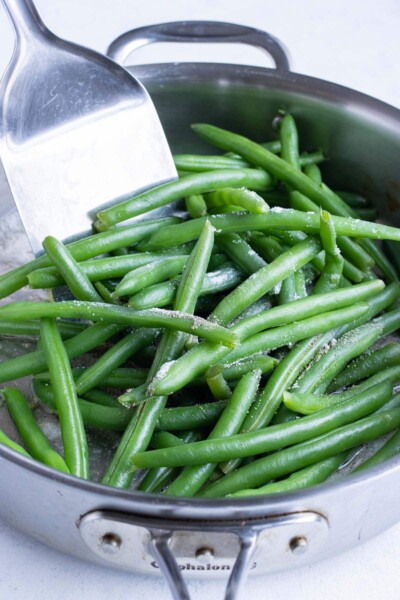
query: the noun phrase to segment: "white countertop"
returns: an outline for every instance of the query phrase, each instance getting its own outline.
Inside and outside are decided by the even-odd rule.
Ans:
[[[243,2],[232,0],[203,0],[197,3],[183,0],[148,0],[144,3],[122,0],[37,0],[37,6],[46,23],[60,36],[103,51],[114,37],[131,28],[156,22],[190,19],[224,20],[258,27],[269,31],[285,43],[290,52],[292,70],[347,85],[400,107],[400,0],[268,0],[247,0]],[[10,600],[77,599],[116,600],[170,598],[167,586],[161,579],[127,574],[101,568],[75,560],[40,544],[0,522],[0,597]],[[298,600],[375,599],[396,600],[400,598],[400,573],[398,555],[400,528],[400,523],[368,543],[338,557],[298,570],[266,577],[249,579],[242,596],[258,600]],[[185,59],[250,63],[260,65],[267,64],[264,56],[258,50],[215,46],[185,47]],[[140,50],[135,59],[137,63],[180,60],[183,46],[160,45]],[[188,585],[195,600],[216,600],[223,597],[224,581],[192,582]],[[13,36],[4,12],[0,12],[0,72],[4,69],[12,50]]]

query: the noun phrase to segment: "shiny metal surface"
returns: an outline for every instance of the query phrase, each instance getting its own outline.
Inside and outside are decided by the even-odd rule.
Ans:
[[[260,49],[269,54],[273,59],[277,70],[289,70],[289,61],[286,50],[281,42],[265,31],[241,25],[223,22],[205,21],[180,21],[147,26],[132,30],[121,35],[110,45],[107,51],[107,56],[124,65],[132,52],[141,47],[149,44],[163,42],[196,43],[230,43],[250,45]]]
[[[90,230],[93,216],[97,208],[130,196],[141,190],[176,177],[176,173],[167,142],[152,102],[144,87],[122,68],[100,54],[57,38],[43,24],[31,0],[2,0],[11,17],[16,35],[15,51],[0,86],[0,153],[9,184],[34,252],[42,251],[41,241],[50,234],[62,239],[70,239]]]
[[[11,450],[0,448],[0,478],[11,483],[0,487],[0,516],[41,541],[81,558],[126,569],[161,574],[151,557],[148,544],[151,528],[171,532],[170,550],[184,575],[208,578],[229,574],[239,550],[239,531],[257,529],[257,542],[249,572],[260,574],[303,566],[345,550],[372,537],[400,519],[400,457],[367,472],[342,477],[312,489],[262,498],[207,500],[163,497],[113,489],[58,473],[14,454]],[[366,194],[378,209],[381,220],[399,224],[400,182],[398,163],[400,152],[400,111],[374,99],[334,84],[287,72],[246,66],[191,63],[154,65],[128,68],[145,84],[154,102],[174,152],[214,152],[193,136],[189,127],[192,121],[207,121],[241,132],[261,141],[273,137],[271,121],[279,108],[286,108],[295,115],[299,124],[302,149],[309,150],[320,147],[329,153],[329,160],[324,167],[324,178],[334,186]],[[98,543],[89,549],[83,534],[84,526],[105,515],[109,518],[104,529],[96,530]],[[214,556],[208,569],[197,569],[196,553],[203,548],[212,549]],[[124,535],[128,529],[132,552],[123,562]],[[116,552],[94,551],[107,534],[113,534],[105,545]],[[317,515],[316,521],[299,524],[298,514]],[[6,423],[10,436],[14,433],[0,412],[1,427]]]

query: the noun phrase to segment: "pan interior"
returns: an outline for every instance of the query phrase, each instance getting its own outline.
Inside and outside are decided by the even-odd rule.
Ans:
[[[258,141],[266,141],[277,137],[271,124],[279,109],[285,109],[293,114],[299,127],[300,144],[303,151],[322,149],[330,159],[322,166],[324,180],[332,187],[362,194],[377,208],[380,221],[393,225],[400,225],[400,173],[398,169],[398,159],[400,155],[400,112],[377,101],[338,86],[291,74],[283,76],[272,70],[231,65],[184,64],[180,65],[153,65],[131,69],[147,88],[156,106],[173,152],[215,153],[214,149],[207,146],[197,139],[191,131],[190,124],[194,122],[208,122],[240,133]],[[9,200],[4,174],[0,171],[0,189],[3,193],[0,208],[0,267],[3,272],[31,259],[31,251],[17,212]],[[92,480],[98,481],[111,458],[119,439],[118,433],[88,430],[91,461]],[[62,443],[56,416],[35,403],[29,378],[17,383],[32,401],[39,423],[56,449],[62,452]],[[0,361],[36,348],[37,344],[33,339],[17,340],[5,337],[0,339]],[[379,441],[353,453],[354,457],[343,467],[342,472],[347,473],[383,441]],[[0,406],[0,426],[9,436],[19,442],[18,436],[5,407]],[[31,290],[25,289],[15,294],[14,299],[33,299],[41,295]]]

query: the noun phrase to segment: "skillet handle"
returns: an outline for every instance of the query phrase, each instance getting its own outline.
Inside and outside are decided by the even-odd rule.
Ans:
[[[277,70],[289,71],[289,61],[287,52],[282,43],[270,34],[258,29],[246,26],[224,22],[210,21],[180,21],[176,22],[164,23],[141,27],[127,32],[115,39],[110,45],[106,55],[123,65],[133,51],[143,46],[158,42],[193,43],[236,43],[249,45],[258,48],[267,53],[272,57]]]
[[[173,533],[164,530],[150,529],[150,545],[152,552],[158,563],[170,588],[173,600],[190,600],[190,596],[185,582],[178,564],[174,555],[169,546]],[[238,534],[239,547],[239,551],[231,572],[227,585],[224,600],[236,600],[245,581],[257,543],[258,532],[250,528],[245,528],[242,532]]]

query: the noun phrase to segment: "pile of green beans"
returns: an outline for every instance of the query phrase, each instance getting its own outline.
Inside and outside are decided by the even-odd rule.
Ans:
[[[342,468],[351,469],[359,447],[392,433],[389,441],[355,470],[367,469],[397,455],[400,450],[400,395],[394,392],[400,377],[400,343],[392,337],[400,327],[398,252],[400,229],[372,221],[377,213],[359,193],[331,190],[323,180],[324,152],[302,152],[294,117],[283,112],[277,122],[277,139],[262,144],[206,123],[192,126],[197,135],[226,154],[204,156],[184,154],[174,156],[180,178],[98,212],[94,235],[66,245],[49,235],[43,242],[44,255],[0,276],[1,299],[24,287],[54,291],[66,285],[72,300],[10,301],[0,307],[0,335],[40,338],[37,349],[0,362],[0,381],[7,385],[1,391],[16,430],[13,437],[0,430],[0,443],[29,460],[35,460],[69,475],[90,478],[91,430],[110,430],[120,437],[112,461],[103,467],[102,484],[123,488],[135,486],[140,493],[163,493],[171,496],[238,497],[275,494],[320,484]],[[62,452],[56,452],[39,425],[42,406],[58,415]],[[152,210],[180,200],[183,206],[180,215],[150,220]],[[32,376],[34,398],[25,398],[14,381]],[[118,225],[138,215],[145,219],[128,225]],[[138,469],[147,469],[142,478],[133,478]]]

